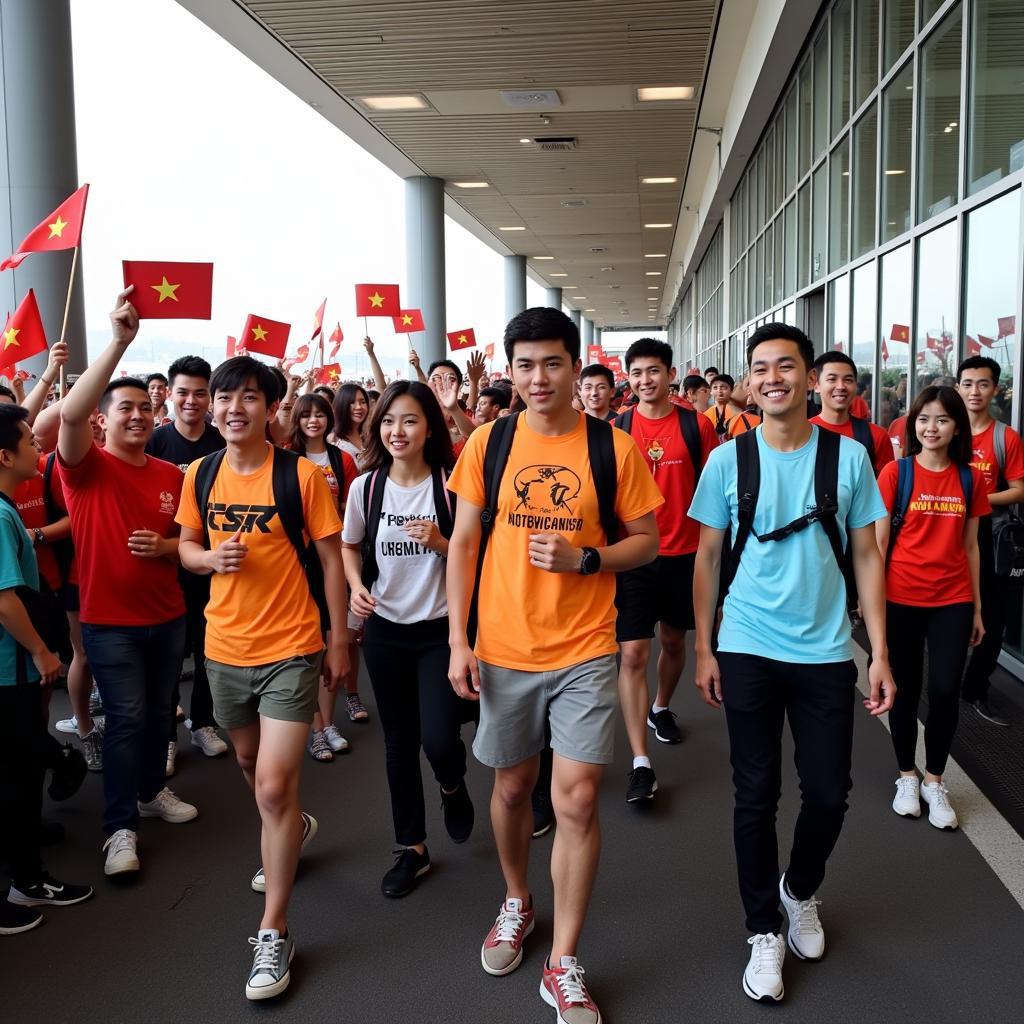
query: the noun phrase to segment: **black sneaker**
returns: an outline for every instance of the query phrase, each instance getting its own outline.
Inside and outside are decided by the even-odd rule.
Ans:
[[[31,883],[11,883],[7,898],[9,903],[25,907],[48,906],[68,906],[83,902],[93,896],[93,889],[88,886],[60,882],[48,874],[43,874],[39,879]]]
[[[88,772],[88,768],[84,756],[77,748],[65,743],[61,749],[58,762],[53,768],[51,780],[47,791],[54,801],[62,801],[68,799],[76,793],[81,786]]]
[[[678,744],[682,742],[682,733],[676,722],[677,715],[668,709],[655,713],[652,706],[648,713],[647,722],[649,727],[655,731],[656,738],[662,743],[671,744]]]
[[[535,792],[532,799],[533,825],[532,838],[540,838],[551,830],[555,822],[555,818],[550,796],[546,794],[539,794]]]
[[[983,698],[971,702],[972,706],[981,717],[992,724],[1001,727],[1009,727],[1009,721],[993,710],[987,699]]]
[[[629,775],[629,783],[626,798],[626,803],[635,803],[651,800],[658,787],[654,771],[650,768],[642,766],[632,770]]]
[[[38,910],[28,907],[18,905],[5,900],[0,902],[0,935],[12,935],[30,930],[43,923],[44,917]]]
[[[400,854],[394,865],[384,876],[381,886],[382,893],[386,896],[395,898],[407,896],[416,886],[418,879],[430,870],[430,857],[425,847],[423,855],[410,847],[395,852]]]
[[[451,838],[456,843],[463,843],[469,838],[473,830],[475,818],[474,807],[463,778],[459,783],[455,791],[451,793],[446,793],[441,789],[442,805],[446,830]]]

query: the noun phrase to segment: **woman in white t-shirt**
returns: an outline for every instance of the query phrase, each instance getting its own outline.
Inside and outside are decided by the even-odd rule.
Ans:
[[[448,681],[449,644],[445,576],[448,542],[453,522],[452,499],[445,486],[453,461],[452,446],[441,408],[430,389],[418,381],[393,381],[378,401],[367,433],[366,472],[354,481],[346,511],[343,534],[343,556],[353,612],[366,618],[363,649],[385,738],[387,771],[396,839],[402,852],[381,883],[384,896],[399,897],[411,892],[419,878],[429,870],[420,753],[422,747],[440,787],[447,831],[457,844],[471,835],[475,814],[465,783],[466,751],[460,735],[467,709]]]

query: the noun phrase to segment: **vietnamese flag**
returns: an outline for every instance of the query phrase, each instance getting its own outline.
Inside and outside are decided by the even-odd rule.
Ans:
[[[31,252],[66,250],[80,245],[89,185],[85,184],[65,201],[26,236],[14,253],[0,264],[0,271],[10,268],[16,268]]]
[[[226,354],[228,358],[232,357],[236,355],[237,339],[232,336],[227,336]]]
[[[998,323],[999,339],[1006,337],[1013,336],[1016,332],[1016,316],[1009,316],[1007,317],[998,317]]]
[[[967,345],[966,346],[968,356],[981,356],[981,346],[977,340],[970,336],[966,336]]]
[[[986,347],[991,348],[995,346],[996,342],[995,340],[989,337],[979,334],[978,337],[978,342]]]
[[[334,358],[338,352],[343,339],[343,333],[339,323],[337,323],[335,329],[330,336],[329,340],[332,342],[332,348],[330,354],[330,358]]]
[[[320,367],[316,369],[315,383],[318,385],[324,385],[333,386],[340,382],[341,375],[342,371],[339,363],[335,362]]]
[[[883,363],[883,365],[888,363],[889,353],[886,341],[883,337],[881,344],[881,356]]]
[[[46,338],[34,291],[30,289],[13,315],[8,317],[2,336],[2,347],[0,347],[0,364],[14,366],[19,362],[47,350]]]
[[[446,335],[450,345],[453,351],[476,347],[476,342],[474,330],[470,328],[464,330],[451,332]]]
[[[241,335],[241,343],[248,352],[256,352],[278,358],[284,357],[290,330],[290,324],[279,322],[249,314]]]
[[[322,331],[323,319],[327,300],[326,297],[314,314],[314,329],[310,340],[315,340]]]
[[[356,300],[356,316],[398,316],[400,312],[399,286],[395,284],[355,284]]]
[[[587,350],[588,361],[591,363],[598,363],[603,353],[603,349],[602,345],[588,345]]]
[[[213,263],[200,263],[131,261],[125,260],[123,264],[124,287],[135,285],[130,299],[141,319],[211,319]]]
[[[890,340],[909,343],[910,337],[910,328],[906,325],[894,323],[891,330]]]
[[[423,316],[421,310],[417,309],[399,310],[399,314],[393,317],[394,333],[412,333],[424,331],[425,327]]]
[[[309,355],[310,348],[308,344],[304,344],[298,347],[295,357],[283,359],[282,369],[286,374],[295,366],[305,362]]]

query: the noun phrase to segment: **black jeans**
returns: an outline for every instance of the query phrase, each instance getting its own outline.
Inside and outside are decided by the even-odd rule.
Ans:
[[[755,933],[778,933],[782,927],[778,887],[780,874],[775,815],[781,790],[781,741],[784,719],[788,717],[795,744],[795,759],[802,799],[786,876],[788,890],[798,899],[810,899],[823,881],[826,863],[840,834],[852,781],[850,777],[853,731],[854,695],[857,672],[854,662],[798,665],[753,655],[719,652],[719,658],[735,791],[734,835],[740,891],[748,929]]]
[[[0,686],[0,823],[0,859],[8,865],[14,883],[28,883],[37,881],[42,873],[38,844],[44,776],[48,754],[47,733],[44,714],[43,690],[38,682],[21,685]]]
[[[969,702],[986,699],[990,685],[990,677],[996,666],[1002,646],[1012,594],[1016,588],[1001,583],[995,575],[992,535],[992,516],[984,516],[979,519],[978,537],[980,560],[980,588],[985,635],[982,642],[972,651],[963,680],[962,697]]]
[[[447,617],[399,625],[374,614],[366,621],[362,649],[374,692],[385,741],[387,776],[391,799],[396,842],[403,847],[425,842],[426,834],[424,797],[420,763],[421,746],[440,786],[452,791],[466,775],[466,749],[461,737],[461,727],[466,717],[464,702],[455,693],[448,679],[449,654]]]
[[[205,661],[206,609],[210,595],[211,577],[192,574],[182,570],[179,574],[186,610],[186,631],[184,656],[192,656],[194,665],[193,682],[189,711],[192,731],[208,726],[214,726],[213,707]],[[169,742],[177,739],[177,719],[172,715],[169,736]],[[175,706],[180,705],[180,680],[175,682],[173,700]]]
[[[943,774],[957,725],[959,710],[959,689],[973,624],[973,603],[963,603],[927,608],[887,602],[886,625],[890,663],[897,689],[895,700],[889,716],[892,740],[900,772],[914,770],[918,725],[917,713],[922,689],[923,661],[925,643],[928,650],[928,711],[925,727],[926,771],[939,776]]]

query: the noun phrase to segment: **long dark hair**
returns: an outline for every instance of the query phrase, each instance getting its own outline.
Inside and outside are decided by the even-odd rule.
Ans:
[[[333,417],[333,413],[331,405],[323,396],[314,392],[302,395],[297,398],[293,407],[290,425],[290,438],[291,450],[301,455],[305,455],[307,448],[307,438],[300,427],[300,420],[303,415],[307,416],[315,410],[323,414],[326,418],[325,435],[324,440],[326,445],[326,433],[330,430]]]
[[[347,439],[354,428],[351,412],[352,405],[357,394],[361,394],[367,405],[368,414],[370,404],[368,395],[365,389],[359,384],[347,382],[339,388],[333,402],[334,434],[339,441]],[[364,419],[363,431],[364,437],[366,421]]]
[[[447,472],[453,467],[455,459],[451,440],[442,410],[434,394],[429,387],[418,381],[396,380],[389,385],[375,405],[368,427],[365,457],[361,464],[362,470],[368,473],[380,468],[387,469],[393,463],[393,457],[383,443],[380,434],[382,420],[395,400],[402,395],[408,395],[420,405],[426,420],[428,433],[423,451],[424,460],[431,469],[444,468]]]
[[[923,447],[917,435],[916,421],[925,405],[934,402],[939,402],[945,411],[954,421],[957,431],[950,443],[948,451],[949,457],[952,461],[961,465],[968,465],[973,457],[972,437],[969,416],[960,394],[954,388],[947,386],[928,386],[919,393],[912,404],[907,416],[906,438],[907,442],[906,455],[913,456],[919,454]]]

